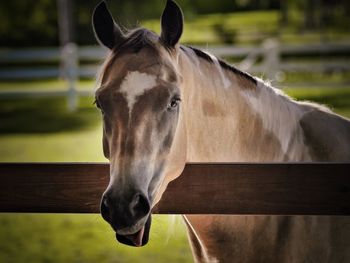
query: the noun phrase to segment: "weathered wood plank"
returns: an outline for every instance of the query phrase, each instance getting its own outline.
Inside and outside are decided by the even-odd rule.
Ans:
[[[282,163],[280,164],[204,164],[187,166],[180,180],[172,182],[163,198],[161,203],[156,211],[161,213],[228,214],[261,214],[284,215],[350,215],[350,164],[329,164],[321,163],[317,164],[305,163]]]
[[[350,215],[350,163],[300,163],[258,164],[237,163],[233,164],[187,164],[182,176],[170,184],[158,206],[154,208],[154,213],[171,214],[247,214],[300,215]],[[0,212],[44,212],[67,213],[94,213],[99,211],[99,203],[100,197],[108,183],[109,164],[63,163],[11,163],[9,164],[0,164]]]
[[[63,163],[12,163],[8,164],[0,164],[0,211],[5,212],[44,212],[67,213],[93,213],[99,211],[99,200],[108,182],[109,174],[109,165],[105,164]]]

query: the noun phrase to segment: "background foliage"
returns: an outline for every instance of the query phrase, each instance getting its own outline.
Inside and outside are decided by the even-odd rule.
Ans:
[[[185,13],[186,19],[189,22],[194,19],[199,15],[213,13],[225,13],[241,11],[264,10],[278,10],[279,14],[279,19],[283,27],[293,20],[293,13],[298,12],[302,14],[302,23],[298,24],[299,29],[316,29],[335,26],[346,28],[349,23],[350,13],[350,2],[346,0],[288,0],[284,1],[274,0],[221,0],[217,1],[205,0],[178,0],[178,1]],[[58,45],[57,10],[57,3],[53,0],[38,0],[34,1],[12,0],[10,1],[0,1],[0,46],[6,47],[31,46],[47,46]],[[151,19],[159,19],[161,13],[164,7],[165,0],[150,0],[146,1],[130,0],[108,0],[108,4],[117,21],[121,22],[125,27],[132,27],[136,25],[141,21]],[[99,1],[95,0],[76,0],[73,2],[75,23],[76,39],[78,44],[95,44],[91,28],[91,13],[94,7]],[[219,22],[217,27],[221,27]]]

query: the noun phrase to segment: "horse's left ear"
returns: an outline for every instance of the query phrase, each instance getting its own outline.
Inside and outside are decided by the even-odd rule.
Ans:
[[[161,20],[161,40],[165,45],[169,47],[173,47],[178,43],[183,31],[183,14],[179,6],[172,0],[168,0],[165,8],[162,15]]]

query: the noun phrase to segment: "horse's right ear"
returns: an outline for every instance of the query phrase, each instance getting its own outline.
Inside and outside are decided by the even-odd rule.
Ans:
[[[183,14],[179,6],[172,0],[168,0],[166,4],[166,6],[161,17],[161,39],[164,44],[169,47],[173,47],[178,43],[181,36],[183,32]]]
[[[100,43],[110,49],[114,47],[124,39],[124,36],[118,25],[114,21],[106,5],[105,1],[101,1],[95,8],[93,12],[92,19],[92,23],[96,38]]]

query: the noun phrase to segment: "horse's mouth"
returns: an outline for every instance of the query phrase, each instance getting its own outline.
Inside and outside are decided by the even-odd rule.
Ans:
[[[117,233],[116,234],[116,238],[120,243],[131,246],[139,247],[143,246],[147,244],[149,239],[149,235],[151,223],[151,216],[150,214],[145,224],[140,230],[133,234],[129,235],[121,235]]]

